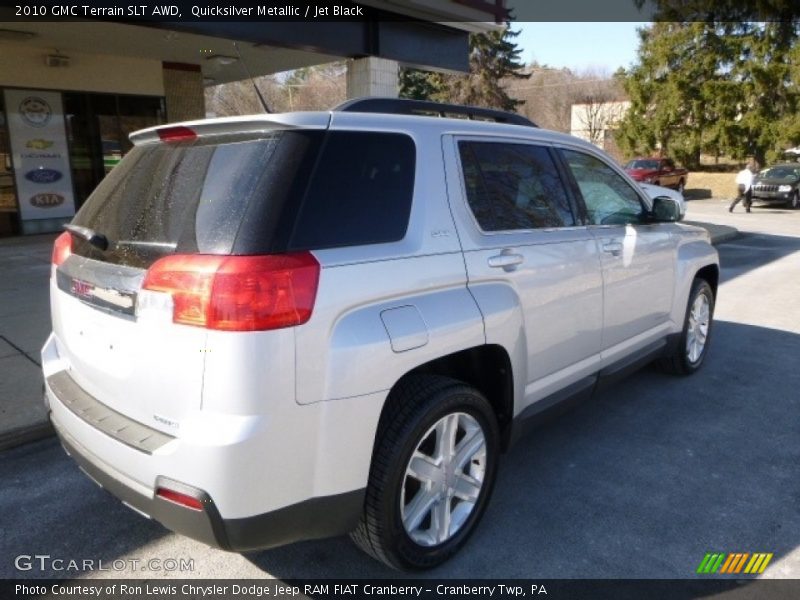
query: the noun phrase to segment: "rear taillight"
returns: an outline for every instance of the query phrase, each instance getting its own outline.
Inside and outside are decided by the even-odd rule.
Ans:
[[[155,495],[164,499],[184,507],[199,511],[204,509],[202,501],[192,496],[166,488],[158,488]]]
[[[312,254],[303,252],[280,255],[242,256],[188,255],[171,255],[158,260],[149,268],[142,285],[143,289],[171,294],[173,302],[173,322],[226,331],[251,331],[275,329],[299,325],[309,320],[314,306],[321,267]]]
[[[56,238],[53,249],[52,258],[52,265],[59,266],[72,254],[72,238],[70,233],[65,231]]]

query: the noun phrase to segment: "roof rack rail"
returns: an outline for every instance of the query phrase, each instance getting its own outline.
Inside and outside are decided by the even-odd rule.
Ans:
[[[378,97],[363,97],[346,101],[331,110],[341,112],[381,113],[424,116],[434,114],[444,118],[450,115],[464,115],[469,119],[490,120],[500,123],[537,127],[535,123],[520,115],[504,111],[486,108],[409,99]]]

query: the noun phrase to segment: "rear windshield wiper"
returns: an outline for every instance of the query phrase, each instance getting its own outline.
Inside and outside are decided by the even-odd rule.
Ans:
[[[107,250],[109,246],[109,240],[104,234],[97,232],[89,228],[71,224],[67,224],[63,226],[67,231],[82,238],[94,246],[103,251]]]

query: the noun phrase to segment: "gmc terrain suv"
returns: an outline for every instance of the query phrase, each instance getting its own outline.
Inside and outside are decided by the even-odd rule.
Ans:
[[[701,367],[707,351],[719,271],[717,255],[704,230],[678,223],[679,205],[668,197],[648,198],[611,159],[587,142],[541,129],[519,116],[482,109],[385,99],[360,99],[328,112],[258,115],[147,128],[130,136],[136,146],[107,176],[54,244],[51,286],[53,332],[42,351],[47,406],[64,447],[88,475],[130,507],[174,530],[220,548],[243,551],[347,533],[370,555],[398,569],[428,568],[443,562],[463,545],[484,513],[495,479],[499,456],[525,426],[565,399],[592,394],[599,383],[654,360],[673,373],[689,374]]]

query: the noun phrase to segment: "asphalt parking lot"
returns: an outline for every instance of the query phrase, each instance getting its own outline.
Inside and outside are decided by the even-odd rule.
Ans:
[[[646,369],[532,433],[504,457],[492,503],[472,540],[454,560],[429,574],[438,577],[613,578],[691,578],[706,552],[771,552],[776,555],[763,577],[800,578],[800,360],[800,211],[765,209],[728,214],[726,201],[691,201],[687,218],[736,225],[743,235],[718,247],[723,267],[711,349],[705,367],[692,378],[675,378]],[[173,534],[129,510],[82,475],[53,438],[13,449],[0,455],[0,577],[181,577],[370,578],[403,577],[361,554],[346,538],[311,542],[245,555],[225,553]],[[66,572],[48,569],[16,570],[13,557],[45,553],[54,558],[126,562],[122,570]],[[193,571],[141,571],[141,560],[192,559]]]

